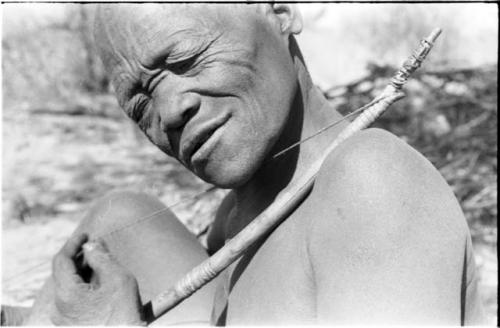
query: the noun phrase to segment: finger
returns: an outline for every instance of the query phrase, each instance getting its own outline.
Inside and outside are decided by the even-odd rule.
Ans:
[[[122,271],[120,266],[112,256],[105,246],[102,241],[94,241],[85,243],[83,246],[84,255],[87,263],[90,267],[95,273],[98,279],[101,283],[104,282],[110,278],[116,277],[120,275],[119,272]]]
[[[53,265],[52,270],[54,281],[59,287],[70,288],[72,285],[83,282],[77,272],[77,269],[74,260],[78,252],[81,248],[83,244],[88,239],[87,235],[81,234],[70,237],[70,238],[59,252],[54,258],[52,264]]]
[[[80,233],[82,234],[76,234],[70,237],[63,247],[61,251],[68,257],[73,258],[75,258],[79,252],[82,248],[82,246],[88,239],[88,235],[84,233]]]

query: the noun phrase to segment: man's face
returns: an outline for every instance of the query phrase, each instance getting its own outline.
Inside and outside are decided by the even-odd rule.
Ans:
[[[166,5],[124,6],[106,26],[109,38],[108,51],[105,62],[112,73],[112,78],[120,103],[126,112],[140,127],[152,142],[166,153],[176,158],[185,166],[203,179],[219,186],[233,188],[243,184],[254,174],[277,141],[286,123],[297,87],[297,78],[287,44],[287,36],[281,34],[278,23],[251,5]]]

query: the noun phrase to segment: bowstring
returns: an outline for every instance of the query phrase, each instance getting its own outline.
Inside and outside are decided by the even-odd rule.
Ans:
[[[361,113],[362,111],[388,97],[382,97],[373,100],[367,104],[359,108],[344,116],[340,119],[332,123],[331,123],[320,129],[311,135],[289,146],[284,149],[273,155],[269,161],[273,160],[283,155],[289,151],[308,141],[331,128],[346,120],[351,117]]]
[[[15,281],[20,278],[24,278],[25,275],[35,270],[36,269],[38,269],[45,265],[49,264],[51,262],[44,260],[46,261],[40,262],[38,263],[29,268],[17,273],[17,274],[11,276],[7,278],[3,279],[3,283],[5,283]]]
[[[157,215],[169,210],[181,204],[189,201],[193,201],[217,189],[214,185],[205,190],[194,195],[189,196],[185,196],[175,203],[162,209],[149,214],[122,226],[96,236],[94,238],[98,239],[112,234],[118,232],[135,225],[146,221],[153,218]]]
[[[189,201],[193,201],[217,189],[214,185],[205,190],[194,195],[184,197],[175,203],[164,208],[139,218],[138,219],[119,227],[93,237],[96,239],[105,237],[144,222],[153,218],[160,214]],[[362,111],[386,98],[387,97],[381,97],[373,100],[367,104],[357,109],[320,129],[311,135],[294,143],[282,150],[271,156],[268,162],[274,160],[299,146],[304,143],[321,134],[333,127],[350,118],[361,113]],[[38,263],[32,267],[5,279],[3,279],[3,283],[14,281],[18,278],[22,277],[26,274],[45,265],[51,263],[47,261]]]

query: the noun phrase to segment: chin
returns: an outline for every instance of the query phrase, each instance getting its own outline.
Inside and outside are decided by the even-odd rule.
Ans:
[[[256,171],[256,165],[251,165],[248,162],[244,163],[231,163],[231,165],[208,165],[203,172],[196,175],[205,181],[223,189],[236,189],[242,186],[248,182]]]

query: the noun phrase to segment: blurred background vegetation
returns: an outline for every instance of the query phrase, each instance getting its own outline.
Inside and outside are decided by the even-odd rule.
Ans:
[[[191,201],[180,201],[198,193],[208,186],[151,145],[119,109],[102,66],[95,53],[91,35],[94,4],[3,4],[2,67],[3,112],[2,155],[2,304],[30,305],[35,292],[50,272],[50,258],[73,229],[89,202],[115,188],[133,188],[159,196],[167,204],[178,204],[173,210],[193,233],[200,233],[210,222],[215,208],[226,191],[220,190]],[[397,135],[424,154],[440,171],[452,187],[464,211],[472,234],[481,281],[481,289],[491,322],[496,322],[497,296],[497,81],[498,15],[497,6],[489,4],[303,4],[304,32],[297,37],[314,80],[335,107],[345,114],[365,104],[383,88],[396,67],[406,58],[424,36],[437,25],[445,30],[421,71],[406,87],[407,97],[398,103],[375,124]]]

